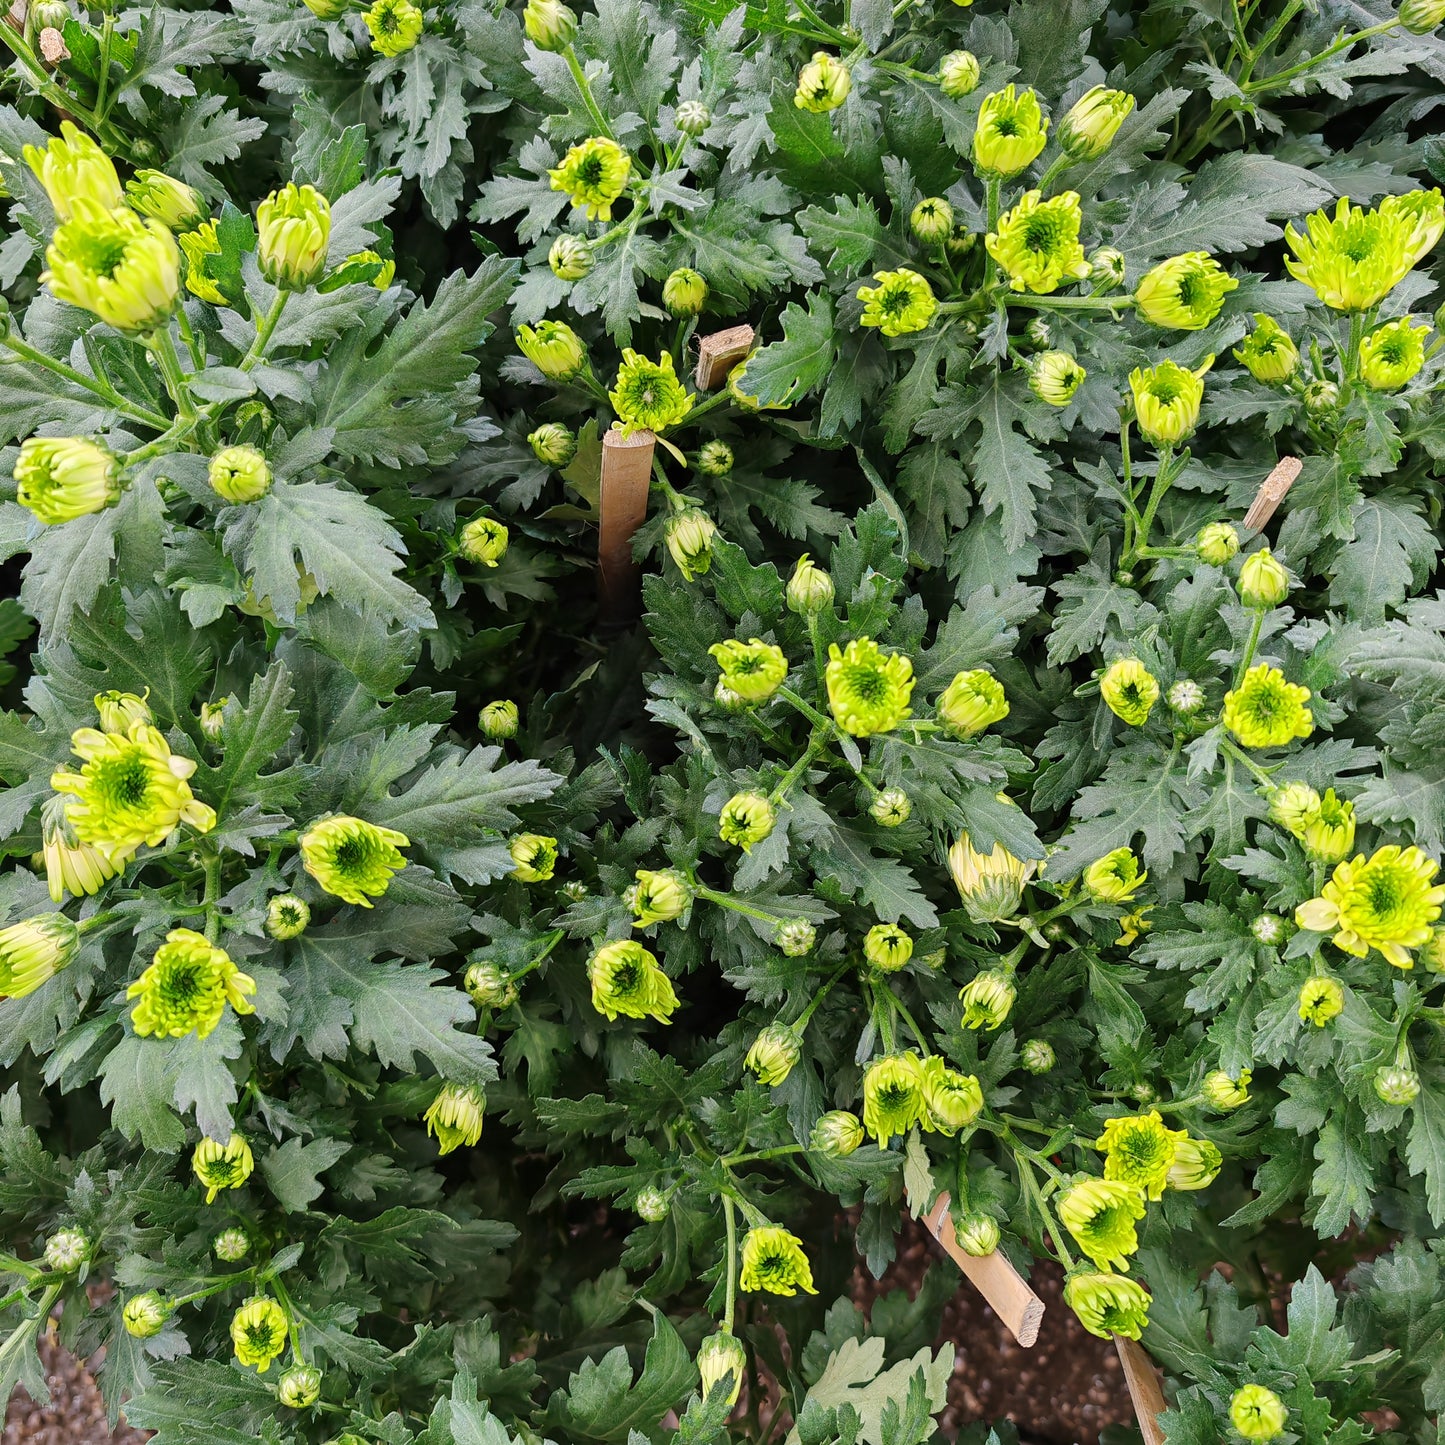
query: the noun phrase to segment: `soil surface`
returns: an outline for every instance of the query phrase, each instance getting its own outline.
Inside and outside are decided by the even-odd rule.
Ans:
[[[21,1387],[10,1400],[1,1441],[5,1445],[141,1445],[150,1435],[124,1427],[112,1434],[107,1424],[104,1404],[91,1373],[48,1334],[40,1340],[39,1348],[53,1400],[49,1406],[37,1405]]]

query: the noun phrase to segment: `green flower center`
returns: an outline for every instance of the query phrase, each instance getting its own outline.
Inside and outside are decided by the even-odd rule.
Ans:
[[[150,774],[144,760],[131,756],[101,763],[96,769],[95,780],[97,792],[107,795],[114,805],[128,809],[138,809],[144,806],[150,789]]]
[[[202,970],[192,963],[184,962],[175,964],[165,971],[158,983],[158,990],[165,1005],[171,1009],[180,1010],[189,1008],[204,990],[205,984],[201,976]]]
[[[1063,217],[1047,212],[1037,212],[1028,218],[1024,228],[1024,247],[1035,254],[1047,254],[1058,248],[1066,239],[1067,226]]]
[[[911,291],[904,285],[886,287],[878,301],[879,309],[888,316],[897,316],[906,312],[912,301]]]
[[[1171,406],[1181,398],[1182,392],[1179,386],[1172,380],[1166,377],[1155,377],[1150,381],[1147,394],[1166,407]]]
[[[596,156],[590,156],[583,159],[577,169],[577,176],[584,186],[591,188],[599,187],[604,179],[604,168],[601,158]]]
[[[369,850],[360,838],[352,837],[344,840],[338,845],[334,853],[333,862],[338,871],[347,874],[360,874],[367,864]]]
[[[124,261],[128,247],[127,237],[114,230],[84,229],[74,239],[74,258],[86,270],[109,279]]]
[[[870,705],[880,704],[886,700],[889,690],[888,681],[879,670],[863,665],[856,665],[845,670],[844,685],[857,701]]]
[[[249,1348],[260,1353],[274,1353],[277,1349],[277,1332],[269,1322],[247,1324],[245,1331]]]

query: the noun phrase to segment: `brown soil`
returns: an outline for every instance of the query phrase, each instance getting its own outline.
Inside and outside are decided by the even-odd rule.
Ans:
[[[150,1438],[148,1434],[122,1426],[113,1436],[107,1425],[105,1408],[90,1370],[59,1346],[51,1333],[40,1340],[39,1348],[53,1400],[47,1407],[34,1403],[23,1388],[17,1389],[9,1403],[0,1445],[138,1445]]]

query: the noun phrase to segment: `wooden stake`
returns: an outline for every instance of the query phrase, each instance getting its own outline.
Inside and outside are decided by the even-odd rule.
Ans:
[[[1166,1437],[1158,1419],[1166,1407],[1157,1369],[1143,1347],[1135,1340],[1116,1334],[1113,1338],[1145,1445],[1166,1445]]]
[[[959,1246],[949,1210],[950,1196],[943,1193],[926,1216],[925,1223],[939,1243],[1014,1335],[1021,1346],[1030,1347],[1036,1343],[1045,1306],[1005,1256],[996,1252],[986,1256],[970,1256]]]
[[[1244,519],[1244,527],[1254,530],[1261,530],[1269,521],[1302,470],[1302,460],[1293,456],[1284,456],[1276,465],[1261,485],[1252,504]]]
[[[749,355],[754,345],[755,333],[752,326],[744,324],[703,337],[699,344],[699,356],[695,377],[696,388],[700,391],[713,391],[723,384],[732,368]]]
[[[620,430],[609,430],[603,434],[599,513],[599,591],[602,620],[609,623],[626,620],[636,614],[639,594],[639,570],[632,557],[632,538],[646,517],[656,437],[651,431],[639,430],[625,437]]]

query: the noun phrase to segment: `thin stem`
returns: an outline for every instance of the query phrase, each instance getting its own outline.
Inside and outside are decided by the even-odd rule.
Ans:
[[[696,897],[738,913],[776,926],[786,921],[778,915],[771,914],[739,901],[731,895],[714,890],[704,885],[694,883],[693,890]]]
[[[826,981],[812,999],[798,1019],[791,1026],[794,1030],[801,1034],[806,1027],[813,1014],[824,1000],[831,989],[847,970],[849,966],[846,962]]]
[[[171,419],[131,402],[120,394],[108,381],[91,377],[35,348],[11,332],[6,332],[0,340],[9,349],[23,359],[63,377],[104,400],[118,411],[159,431],[164,431],[170,427]],[[7,31],[9,26],[0,24],[0,33]]]
[[[725,1333],[732,1333],[735,1313],[738,1257],[736,1215],[734,1201],[725,1193],[722,1197],[725,1219],[727,1262],[726,1302],[722,1328]]]
[[[217,901],[219,892],[222,861],[220,853],[210,853],[205,859],[205,885],[204,890],[205,920],[204,933],[209,942],[214,943],[220,935],[220,909]]]
[[[1001,180],[995,176],[989,176],[986,181],[986,234],[993,234],[997,232],[1000,209],[1000,194]],[[985,260],[983,284],[983,290],[991,290],[996,277],[996,263],[985,246]]]
[[[749,1163],[762,1162],[778,1158],[807,1152],[806,1146],[797,1144],[791,1144],[727,1157],[720,1161],[726,1168],[732,1169]]]
[[[1235,673],[1233,687],[1238,688],[1254,657],[1263,626],[1266,609],[1256,609],[1250,633],[1244,653]]]
[[[167,390],[182,417],[188,421],[198,420],[198,411],[188,389],[184,372],[168,325],[157,329],[149,339],[148,345],[156,361]]]
[[[906,1006],[890,986],[882,990],[892,1006],[896,1010],[915,1038],[924,1057],[928,1057],[931,1052],[927,1038]]]
[[[1240,88],[1250,94],[1266,91],[1292,79],[1358,43],[1386,33],[1397,27],[1399,20],[1391,20],[1342,38],[1324,50],[1286,70],[1265,77],[1257,81],[1243,81]]]
[[[199,343],[182,304],[177,307],[176,314],[179,331],[196,370],[204,369],[206,360],[204,348]]]
[[[565,930],[558,929],[551,933],[548,941],[538,956],[533,959],[521,969],[510,975],[511,982],[516,982],[540,966],[550,955],[565,935]]]
[[[574,46],[569,43],[563,53],[585,107],[600,134],[615,141],[615,136],[607,120],[598,106],[583,68],[576,55]]]
[[[244,372],[248,372],[263,359],[264,354],[289,299],[290,292],[282,288],[278,293],[257,331],[256,336],[246,355],[239,364],[239,369]]]
[[[831,723],[827,729],[817,726],[804,752],[782,777],[769,794],[769,802],[776,803],[784,799],[792,786],[826,747],[831,739]]]

